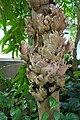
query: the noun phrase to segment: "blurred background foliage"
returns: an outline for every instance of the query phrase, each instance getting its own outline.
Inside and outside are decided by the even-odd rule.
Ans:
[[[15,52],[17,57],[18,55],[19,46],[21,45],[21,41],[26,39],[28,37],[25,31],[25,22],[24,18],[30,15],[31,15],[28,4],[29,3],[25,0],[0,0],[0,26],[4,31],[5,35],[0,42],[2,45],[2,52],[8,54],[6,53],[12,52],[12,57],[14,57],[14,54]],[[10,28],[7,32],[7,26],[11,27]]]

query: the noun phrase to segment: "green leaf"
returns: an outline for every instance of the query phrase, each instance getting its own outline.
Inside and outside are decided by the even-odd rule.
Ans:
[[[19,68],[18,72],[23,74],[24,72],[24,75],[26,71],[26,67],[27,66],[23,65]]]
[[[66,120],[79,120],[79,118],[76,114],[72,113],[67,113],[66,116]]]
[[[50,97],[49,102],[50,106],[50,110],[51,109],[55,108],[56,105],[57,107],[58,103],[54,97]]]
[[[10,111],[10,115],[13,116],[15,115],[16,111],[16,110],[12,108]]]
[[[0,78],[3,78],[3,75],[1,71],[0,74]]]
[[[30,108],[31,112],[35,112],[36,110],[36,102],[32,100],[29,100],[30,106]]]
[[[76,77],[80,76],[80,71],[75,71],[74,74],[75,78]]]
[[[10,114],[12,116],[12,120],[21,120],[22,114],[21,110],[19,108],[17,109],[11,109]]]
[[[21,109],[24,110],[27,108],[28,104],[26,101],[26,100],[23,99],[22,102]]]
[[[14,96],[18,95],[21,91],[22,92],[23,89],[24,91],[24,87],[23,86],[19,86],[17,90],[14,94]]]
[[[34,112],[36,113],[31,114],[31,116],[33,119],[36,118],[35,120],[38,120],[37,116],[38,117],[39,116],[38,112]]]
[[[12,81],[12,83],[16,82],[21,78],[21,74],[19,72]]]
[[[30,83],[29,85],[29,83],[28,79],[26,75],[26,67],[27,66],[23,65],[19,68],[18,73],[16,76],[12,81],[13,84],[14,82],[13,89],[17,89],[16,90],[14,94],[14,96],[19,95],[17,94],[21,93],[20,99],[21,98],[28,93]]]
[[[60,116],[60,120],[67,120],[65,116],[61,113]]]
[[[0,112],[0,120],[8,120],[7,116],[2,112]]]
[[[17,46],[16,51],[16,57],[18,57],[18,54],[19,50]]]
[[[37,117],[35,120],[39,120]]]
[[[66,60],[69,58],[69,54],[65,54],[64,57],[65,61]]]
[[[21,118],[23,119],[21,120],[31,120],[31,116],[25,116]]]
[[[60,118],[60,112],[58,110],[54,110],[54,116],[55,120],[59,120]]]
[[[48,120],[49,116],[50,115],[46,112],[44,112],[42,116],[42,119],[40,120]]]

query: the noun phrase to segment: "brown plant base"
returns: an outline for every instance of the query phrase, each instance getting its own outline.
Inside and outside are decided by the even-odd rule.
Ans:
[[[52,95],[59,103],[59,91],[55,91],[51,96],[47,98],[44,102],[40,103],[39,102],[37,103],[38,107],[39,116],[39,120],[41,120],[43,113],[46,112],[50,115],[49,116],[48,120],[54,120],[53,112],[54,110],[53,108],[52,110],[50,109],[49,100]],[[58,105],[55,109],[59,110],[59,106]]]

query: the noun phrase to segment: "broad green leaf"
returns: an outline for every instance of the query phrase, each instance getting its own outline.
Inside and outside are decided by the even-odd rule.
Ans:
[[[79,118],[76,114],[72,113],[67,113],[66,116],[66,120],[79,120]]]
[[[39,116],[38,112],[36,112],[31,115],[31,116],[33,119],[36,118],[35,120],[38,120],[37,116],[38,117]]]
[[[60,111],[56,110],[54,110],[54,116],[55,120],[59,120],[60,118]]]
[[[60,120],[67,120],[65,116],[61,113],[60,116]]]
[[[10,111],[10,115],[13,116],[15,115],[16,111],[16,110],[12,108]]]
[[[30,106],[30,108],[31,112],[35,112],[36,110],[36,102],[32,100],[29,100]]]
[[[12,98],[7,98],[7,105],[9,109],[14,106],[14,99]],[[8,96],[9,96],[9,95],[8,94]]]
[[[40,120],[48,120],[49,116],[50,115],[46,112],[44,112],[42,116],[42,119]]]
[[[21,105],[22,110],[25,110],[27,108],[28,104],[26,103],[22,103],[22,107]]]
[[[0,112],[0,120],[8,120],[7,116],[2,112]]]
[[[58,103],[54,97],[50,97],[49,102],[50,106],[50,110],[51,109],[55,108],[56,105],[57,107]]]
[[[21,118],[23,119],[21,120],[31,120],[31,116],[25,116]]]
[[[35,120],[39,120],[37,117]]]
[[[22,114],[21,110],[19,108],[17,109],[11,109],[10,113],[12,117],[12,120],[21,120]]]

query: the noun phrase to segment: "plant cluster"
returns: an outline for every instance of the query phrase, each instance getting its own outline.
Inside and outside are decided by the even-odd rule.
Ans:
[[[65,75],[66,79],[65,86],[64,87],[60,92],[60,109],[63,114],[68,114],[66,113],[71,112],[77,115],[79,118],[80,120],[80,69],[79,67],[77,72],[76,70],[75,73],[71,67],[70,69],[68,69]],[[71,63],[72,63],[72,56],[67,54],[65,56],[65,61],[68,63],[66,64]],[[80,60],[77,60],[78,66],[80,65]]]
[[[5,79],[4,78],[1,73],[0,76],[0,80],[3,80],[2,84],[3,83],[2,85],[0,82],[0,86],[3,86],[1,87],[0,88],[0,120],[38,120],[38,115],[36,102],[34,98],[28,93],[29,83],[26,75],[25,74],[25,65],[22,65],[24,66],[20,66],[22,67],[20,68],[18,73],[13,80],[9,80]]]
[[[29,3],[25,0],[13,0],[15,1],[11,0],[0,0],[0,28],[3,29],[5,35],[4,36],[0,42],[1,45],[2,43],[2,52],[6,54],[10,52],[12,52],[12,56],[14,59],[14,55],[15,53],[18,58],[18,54],[21,43],[21,41],[27,39],[28,37],[26,33],[25,32],[25,24],[24,19],[26,16],[30,16],[31,15],[30,12],[28,4]],[[8,31],[7,29],[8,27]]]

